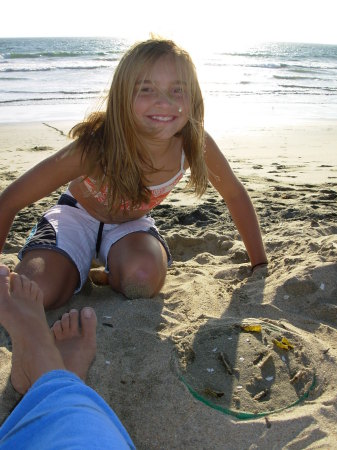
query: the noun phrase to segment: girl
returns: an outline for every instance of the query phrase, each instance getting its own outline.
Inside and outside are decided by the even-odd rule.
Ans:
[[[155,296],[163,286],[168,265],[171,261],[170,252],[149,214],[152,209],[164,199],[189,168],[191,172],[189,183],[197,195],[203,194],[209,180],[218,191],[226,203],[245,245],[253,268],[267,262],[257,218],[248,194],[231,170],[230,166],[212,138],[204,132],[203,123],[204,112],[202,97],[194,66],[188,54],[171,41],[159,39],[151,39],[134,46],[123,56],[115,72],[108,97],[106,111],[94,113],[70,130],[74,141],[21,176],[3,192],[0,198],[0,247],[2,247],[15,215],[19,210],[49,194],[66,183],[70,183],[57,205],[51,208],[38,223],[19,254],[20,262],[14,271],[38,283],[44,294],[45,307],[59,307],[80,290],[87,278],[92,260],[95,256],[105,265],[111,287],[129,298]]]

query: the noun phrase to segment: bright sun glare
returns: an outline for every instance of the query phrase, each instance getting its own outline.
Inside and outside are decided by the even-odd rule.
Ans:
[[[155,0],[141,2],[134,0],[126,0],[119,2],[111,2],[111,0],[97,0],[92,4],[79,5],[76,0],[60,0],[51,7],[47,7],[45,0],[11,0],[2,5],[2,22],[0,32],[0,37],[67,36],[102,36],[123,37],[132,40],[147,38],[151,32],[173,39],[192,50],[212,46],[227,46],[264,41],[287,41],[329,43],[337,44],[337,28],[335,24],[335,0],[320,0],[319,5],[314,0],[286,0],[276,3],[269,0],[210,0],[207,4],[189,1],[171,0],[166,6]]]

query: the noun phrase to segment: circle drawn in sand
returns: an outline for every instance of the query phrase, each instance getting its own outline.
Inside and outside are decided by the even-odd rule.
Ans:
[[[243,322],[227,321],[221,325],[206,325],[195,332],[179,340],[176,345],[178,357],[177,364],[179,376],[194,397],[208,406],[241,419],[255,418],[280,411],[300,403],[307,398],[316,383],[314,354],[310,350],[310,346],[298,334],[261,320],[250,319]]]

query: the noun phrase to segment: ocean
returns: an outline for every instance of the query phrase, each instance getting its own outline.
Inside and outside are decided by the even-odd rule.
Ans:
[[[211,49],[205,53],[191,52],[195,62],[206,105],[206,126],[209,131],[223,132],[231,129],[313,121],[324,119],[337,120],[337,46],[331,45],[288,43],[266,43],[245,47],[220,50],[218,43],[216,52]],[[60,120],[81,120],[87,112],[95,109],[99,99],[108,89],[115,67],[130,43],[122,39],[106,38],[1,38],[0,43],[0,123]]]

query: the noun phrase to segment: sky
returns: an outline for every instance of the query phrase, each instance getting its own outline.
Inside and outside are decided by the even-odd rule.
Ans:
[[[245,0],[169,0],[168,2],[157,0],[92,0],[88,1],[70,0],[6,0],[1,7],[1,16],[0,37],[12,37],[101,36],[122,37],[130,40],[147,39],[151,33],[176,40],[180,45],[201,47],[220,42],[222,49],[227,42],[229,47],[235,44],[252,43],[266,41],[303,42],[337,44],[337,35],[336,16],[337,4],[336,0]]]

